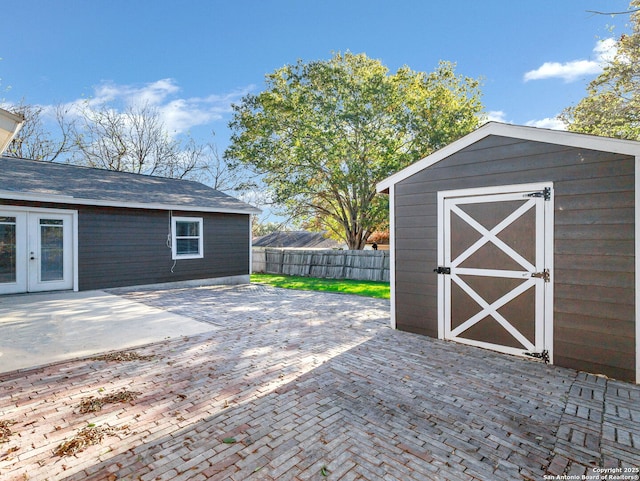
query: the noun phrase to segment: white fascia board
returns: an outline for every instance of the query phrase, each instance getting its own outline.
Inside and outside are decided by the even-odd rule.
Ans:
[[[534,127],[506,124],[495,122],[489,122],[476,130],[428,156],[418,161],[377,184],[377,189],[379,193],[388,191],[389,187],[417,173],[455,153],[480,140],[491,135],[562,145],[592,150],[610,152],[625,155],[640,156],[640,142],[636,141],[609,138],[558,130],[543,129]]]
[[[1,155],[19,131],[23,125],[25,120],[21,115],[17,115],[0,108],[0,155]]]
[[[390,186],[395,184],[417,173],[475,142],[486,136],[485,134],[480,134],[481,128],[450,144],[428,156],[410,165],[404,169],[378,183],[376,187],[379,194],[388,190]]]
[[[0,190],[0,199],[25,201],[46,202],[95,206],[155,210],[167,210],[197,212],[225,213],[234,214],[261,214],[261,210],[251,206],[245,209],[236,208],[223,208],[200,206],[190,206],[155,203],[135,203],[119,201],[106,201],[94,199],[76,198],[72,196],[20,193],[12,191],[4,191]]]
[[[612,138],[559,130],[544,129],[533,127],[516,125],[504,124],[493,122],[485,125],[493,130],[486,135],[496,135],[568,146],[635,156],[640,154],[640,142],[631,140],[619,139]]]

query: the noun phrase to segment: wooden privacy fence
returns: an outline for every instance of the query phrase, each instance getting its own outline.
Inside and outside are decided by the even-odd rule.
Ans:
[[[328,250],[291,249],[275,248],[253,248],[252,255],[253,272],[259,272],[302,276],[309,277],[343,279],[368,280],[389,282],[389,251]]]

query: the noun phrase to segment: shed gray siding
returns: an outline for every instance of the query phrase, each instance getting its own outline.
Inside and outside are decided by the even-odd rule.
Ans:
[[[437,263],[437,191],[552,181],[555,195],[554,260],[554,361],[557,365],[606,374],[624,380],[635,380],[635,302],[634,253],[635,209],[634,205],[635,159],[631,156],[497,136],[489,136],[395,184],[395,231],[396,325],[399,329],[438,337],[438,307],[437,276],[432,272]]]

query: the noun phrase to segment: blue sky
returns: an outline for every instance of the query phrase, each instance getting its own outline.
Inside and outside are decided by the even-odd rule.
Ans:
[[[229,134],[230,105],[248,92],[258,93],[263,87],[264,75],[288,63],[330,58],[333,52],[347,50],[381,60],[392,72],[404,64],[415,70],[433,71],[441,59],[456,62],[458,74],[483,78],[483,102],[490,118],[511,123],[558,127],[552,120],[564,107],[577,103],[584,95],[586,84],[599,73],[603,59],[621,33],[629,16],[599,16],[587,11],[625,11],[629,1],[620,0],[291,0],[107,0],[21,0],[4,6],[2,43],[0,47],[0,98],[10,103],[24,99],[27,103],[41,105],[68,104],[89,98],[123,105],[143,99],[160,109],[168,126],[177,133],[188,132],[203,142],[211,141],[210,132],[214,129],[219,150],[226,148]]]

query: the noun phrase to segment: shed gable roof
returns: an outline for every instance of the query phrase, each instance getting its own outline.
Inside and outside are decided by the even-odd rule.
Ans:
[[[0,198],[12,200],[43,201],[70,204],[156,209],[251,214],[261,210],[198,182],[165,178],[55,163],[6,157],[0,157]]]
[[[427,168],[476,142],[492,135],[568,146],[635,156],[640,158],[640,142],[627,140],[609,138],[564,131],[546,129],[493,122],[489,122],[476,130],[443,148],[397,172],[377,184],[377,192],[387,192],[391,186]]]

